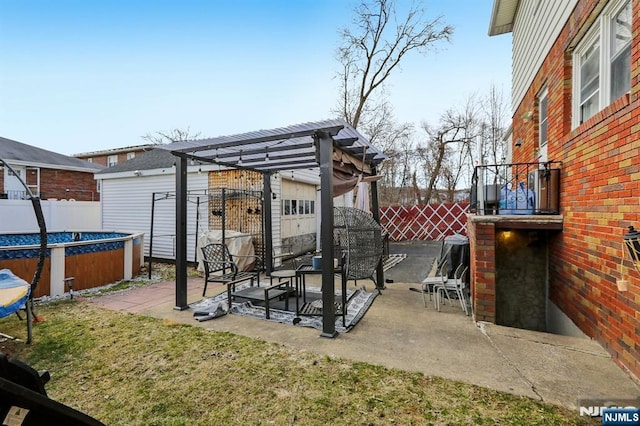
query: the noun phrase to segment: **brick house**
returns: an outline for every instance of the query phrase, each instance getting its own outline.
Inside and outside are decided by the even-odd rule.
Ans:
[[[532,271],[541,289],[547,300],[547,322],[552,310],[606,348],[618,365],[640,378],[640,274],[623,245],[623,237],[630,224],[640,228],[640,140],[637,136],[640,125],[640,2],[628,0],[569,0],[556,2],[533,0],[494,0],[489,36],[512,33],[512,163],[560,161],[559,215],[510,217],[470,215],[471,281],[475,318],[500,323],[499,283],[504,277],[505,257],[517,264],[513,250],[503,251],[509,237],[520,242],[516,252],[530,257],[520,269],[526,277]],[[628,289],[619,289],[617,283],[622,280],[628,281]]]
[[[26,199],[26,190],[18,178],[14,175],[18,174],[34,195],[38,195],[43,199],[53,199],[87,201],[99,201],[100,197],[94,173],[102,169],[102,166],[90,163],[82,160],[32,146],[12,140],[0,137],[0,158],[10,165],[13,171],[5,166],[0,174],[0,198],[11,199]]]
[[[149,151],[157,147],[153,144],[146,144],[144,145],[139,145],[105,150],[74,154],[73,157],[77,158],[99,165],[110,167],[123,163],[128,160],[132,159],[141,154]]]

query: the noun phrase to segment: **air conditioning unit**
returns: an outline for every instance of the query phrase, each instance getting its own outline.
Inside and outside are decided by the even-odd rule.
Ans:
[[[538,169],[529,173],[528,180],[528,185],[529,189],[533,190],[535,195],[535,211],[539,214],[559,214],[559,193],[560,169]]]

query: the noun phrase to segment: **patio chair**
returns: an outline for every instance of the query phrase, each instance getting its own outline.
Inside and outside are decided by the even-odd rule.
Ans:
[[[376,283],[375,271],[383,255],[383,247],[382,228],[371,215],[357,208],[339,207],[334,207],[334,254],[343,268],[346,280],[354,280],[357,286],[357,280],[370,279],[377,287],[383,283]]]
[[[220,243],[210,243],[202,248],[203,257],[202,261],[205,269],[205,280],[203,294],[203,298],[206,293],[208,282],[214,282],[228,284],[233,282],[237,283],[250,280],[252,286],[254,281],[259,284],[259,271],[255,268],[261,264],[261,260],[259,256],[252,255],[250,256],[235,256],[230,253],[226,244]],[[238,257],[249,257],[254,258],[254,266],[252,270],[248,271],[240,271],[234,259]]]
[[[440,300],[443,295],[449,300],[451,306],[454,306],[449,293],[454,292],[461,305],[463,311],[468,315],[466,299],[464,295],[464,277],[468,268],[467,266],[460,264],[455,270],[453,279],[449,279],[441,284],[434,285],[435,300],[434,302],[438,311],[440,310]]]
[[[438,268],[435,276],[431,276],[426,278],[422,281],[421,291],[423,298],[424,307],[427,308],[426,295],[428,293],[431,301],[435,292],[435,287],[439,285],[445,285],[448,280],[448,262],[445,256],[441,261],[438,262]]]

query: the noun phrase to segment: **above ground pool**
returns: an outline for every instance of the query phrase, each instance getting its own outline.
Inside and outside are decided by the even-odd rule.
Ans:
[[[59,295],[72,290],[82,290],[97,287],[130,278],[139,273],[143,260],[143,233],[135,233],[93,231],[66,231],[48,233],[45,264],[33,297],[52,296]],[[30,283],[33,279],[40,252],[40,234],[36,233],[0,234],[0,269],[9,269],[16,275]]]

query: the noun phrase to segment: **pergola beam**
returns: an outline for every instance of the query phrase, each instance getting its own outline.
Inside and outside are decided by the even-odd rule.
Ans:
[[[191,153],[208,150],[220,149],[238,147],[268,142],[313,136],[316,132],[320,130],[327,133],[332,136],[336,135],[339,131],[343,129],[344,125],[338,125],[319,129],[315,128],[292,132],[278,132],[277,129],[270,131],[266,131],[266,133],[272,133],[253,137],[248,135],[260,133],[256,132],[233,136],[225,136],[217,138],[205,139],[194,141],[177,142],[178,148],[173,150],[174,152]],[[192,142],[198,142],[197,145]]]

